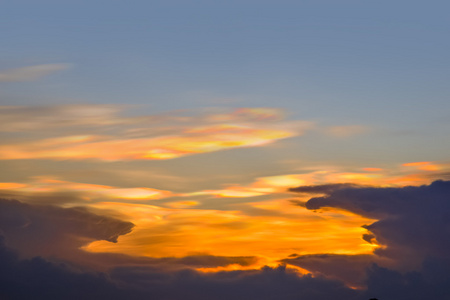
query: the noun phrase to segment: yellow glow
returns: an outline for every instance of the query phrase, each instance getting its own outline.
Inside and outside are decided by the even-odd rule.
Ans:
[[[284,175],[278,176],[264,177],[260,179],[261,184],[266,184],[270,186],[281,187],[293,187],[305,184],[305,180],[301,179],[301,175],[298,175],[292,174],[290,175]]]
[[[90,206],[100,209],[113,209],[121,212],[124,218],[134,222],[136,226],[133,232],[119,238],[119,242],[115,244],[103,241],[97,241],[88,245],[83,249],[93,252],[112,252],[156,257],[173,256],[180,257],[197,253],[204,253],[222,256],[251,256],[256,254],[264,259],[264,264],[270,263],[277,264],[278,260],[294,253],[300,254],[317,253],[370,253],[373,249],[373,245],[367,243],[360,238],[367,231],[360,227],[365,224],[369,224],[373,221],[347,212],[335,211],[327,211],[319,214],[291,204],[285,200],[267,201],[248,205],[272,211],[274,215],[262,216],[247,215],[238,211],[223,211],[213,210],[165,208],[143,205],[116,203],[97,203]],[[236,266],[230,266],[227,268],[243,268]]]
[[[217,151],[229,148],[261,146],[281,139],[297,135],[294,131],[282,129],[261,129],[243,126],[231,125],[218,125],[205,128],[192,128],[185,131],[186,135],[174,136],[165,136],[154,138],[124,139],[102,136],[74,136],[46,139],[35,142],[0,146],[0,156],[4,159],[90,159],[113,160],[148,159],[162,160],[175,158],[187,155]]]
[[[183,208],[196,206],[200,204],[199,202],[195,201],[175,201],[177,202],[172,202],[168,204],[170,207],[177,208]]]
[[[377,168],[369,167],[367,168],[363,168],[364,171],[371,172],[379,172],[384,170],[381,168]]]
[[[26,187],[26,185],[25,184],[9,182],[0,182],[0,189],[18,189]]]
[[[42,177],[34,181],[27,184],[15,183],[0,183],[0,189],[9,189],[25,193],[31,192],[36,193],[43,192],[47,193],[51,192],[66,191],[70,191],[78,193],[83,192],[84,199],[89,199],[93,197],[101,197],[136,200],[154,200],[169,197],[175,195],[168,191],[149,188],[118,188],[110,186],[93,184],[71,182]]]
[[[441,169],[442,168],[438,165],[431,162],[413,162],[411,163],[407,163],[403,164],[403,166],[410,167],[414,167],[420,170],[431,171],[436,171]]]
[[[341,210],[329,208],[314,212],[288,201],[293,198],[306,202],[310,196],[291,193],[287,190],[294,186],[333,183],[350,183],[379,186],[392,186],[415,185],[429,183],[432,174],[428,168],[422,168],[433,164],[423,162],[410,165],[401,165],[388,169],[373,168],[359,172],[349,172],[335,168],[313,170],[308,173],[279,175],[256,178],[253,182],[245,186],[237,185],[229,185],[217,190],[206,190],[182,194],[142,187],[128,188],[65,181],[52,178],[38,178],[34,181],[25,184],[17,183],[1,183],[0,187],[16,191],[31,192],[40,192],[68,191],[81,192],[88,200],[87,205],[94,209],[103,211],[119,218],[133,222],[136,226],[131,233],[120,237],[117,244],[101,241],[97,241],[83,247],[86,251],[97,252],[108,252],[155,257],[180,257],[189,255],[206,254],[222,256],[258,256],[258,261],[252,266],[231,265],[217,268],[199,268],[204,272],[214,272],[222,270],[245,269],[257,268],[263,265],[277,265],[280,260],[294,253],[299,255],[321,253],[350,254],[371,254],[375,248],[380,247],[374,239],[369,243],[360,238],[368,231],[360,226],[376,221]],[[243,198],[241,202],[233,201],[228,210],[206,209],[197,208],[201,204],[207,204],[208,199],[203,203],[194,196],[210,195],[222,198],[238,197]],[[161,199],[166,197],[175,197],[174,201],[165,203],[163,207],[152,201],[154,205],[119,202],[112,202],[118,199],[141,200]],[[271,195],[272,200],[256,201],[251,202],[252,196]],[[227,199],[213,199],[213,201],[222,201],[226,204]],[[101,199],[110,199],[103,202],[95,202]],[[187,196],[192,197],[188,200],[183,200]]]

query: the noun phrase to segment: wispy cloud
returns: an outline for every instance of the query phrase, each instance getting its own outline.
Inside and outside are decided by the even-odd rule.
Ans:
[[[135,201],[142,200],[155,200],[170,197],[176,195],[168,191],[151,188],[141,187],[125,188],[103,185],[84,183],[66,181],[50,178],[41,177],[26,183],[2,182],[0,185],[1,194],[13,196],[17,198],[22,198],[26,199],[30,197],[37,198],[45,198],[51,195],[67,195],[58,202],[61,203],[75,201],[76,205],[81,202],[107,199],[112,200],[131,200]]]
[[[32,81],[36,80],[55,72],[67,69],[72,65],[66,64],[58,63],[60,64],[46,64],[30,66],[18,68],[11,69],[0,71],[0,82],[13,82]]]
[[[283,121],[279,110],[264,108],[242,108],[224,113],[187,115],[167,114],[124,117],[120,114],[124,108],[105,105],[71,105],[73,106],[39,107],[35,110],[29,107],[0,107],[0,115],[6,116],[0,123],[4,131],[21,132],[23,142],[4,142],[0,147],[0,158],[5,159],[95,159],[108,161],[115,160],[133,160],[138,159],[161,160],[234,148],[263,146],[285,138],[301,135],[312,123],[305,121]],[[39,129],[53,128],[51,134],[40,131],[37,135],[29,132]],[[117,125],[121,125],[119,131]]]

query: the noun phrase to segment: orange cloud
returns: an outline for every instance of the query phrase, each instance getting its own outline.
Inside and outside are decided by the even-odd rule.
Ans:
[[[430,176],[430,171],[437,171],[447,168],[444,164],[440,165],[427,162],[421,162],[417,163],[410,163],[399,166],[395,166],[390,169],[374,168],[363,168],[361,172],[352,172],[341,170],[335,167],[328,167],[327,170],[313,170],[308,173],[280,175],[256,178],[254,182],[248,185],[244,186],[237,184],[229,185],[217,190],[206,190],[183,194],[183,196],[211,195],[222,198],[240,198],[260,196],[265,195],[286,193],[289,188],[305,185],[311,185],[333,183],[350,183],[363,185],[384,186],[399,186],[424,184],[428,183],[434,178]],[[413,173],[409,170],[404,170],[401,166],[413,167],[420,172]],[[439,178],[437,173],[435,179]]]
[[[73,159],[95,159],[108,161],[141,159],[146,160],[160,160],[171,159],[188,155],[211,152],[234,148],[263,146],[278,140],[300,135],[310,124],[306,122],[279,122],[274,120],[280,115],[270,109],[239,109],[229,114],[228,122],[224,116],[221,122],[217,122],[213,116],[213,121],[207,118],[161,116],[163,124],[151,124],[151,118],[114,118],[116,111],[109,107],[98,107],[98,112],[83,117],[86,108],[75,106],[57,110],[63,113],[60,117],[49,116],[43,119],[33,116],[32,112],[16,109],[16,118],[22,114],[31,116],[31,120],[18,122],[17,118],[6,120],[5,128],[13,127],[17,131],[35,127],[47,128],[59,124],[63,124],[58,130],[64,131],[64,124],[71,133],[78,127],[85,126],[104,128],[103,132],[110,126],[120,124],[125,130],[119,134],[111,135],[64,135],[60,137],[42,138],[37,140],[33,135],[27,141],[19,143],[6,143],[0,146],[0,159],[54,159],[58,160]],[[145,126],[146,123],[154,128],[133,128],[133,126]],[[3,112],[14,111],[14,107],[4,108]]]
[[[429,171],[436,171],[441,169],[441,166],[431,163],[433,162],[429,162],[423,161],[425,162],[415,162],[407,163],[403,164],[403,166],[416,168],[420,170]]]
[[[19,183],[0,183],[0,189],[7,190],[12,190],[17,193],[27,194],[31,193],[35,194],[40,192],[51,193],[59,192],[63,191],[81,194],[84,199],[87,199],[104,197],[112,199],[145,200],[155,200],[173,196],[174,194],[168,191],[142,187],[132,188],[120,188],[104,185],[71,182],[47,178],[39,178],[36,180],[27,184]]]
[[[329,211],[319,214],[291,204],[285,200],[278,200],[271,203],[259,203],[249,204],[255,207],[261,206],[279,213],[270,216],[266,215],[248,215],[239,211],[223,211],[219,210],[163,208],[159,207],[135,204],[113,203],[96,203],[89,206],[99,209],[118,210],[126,220],[132,220],[136,226],[133,232],[125,236],[121,236],[117,244],[113,244],[101,241],[97,241],[84,247],[85,251],[98,252],[109,252],[156,257],[172,256],[179,257],[201,253],[206,254],[234,256],[245,256],[257,254],[260,258],[259,264],[277,264],[278,260],[294,253],[300,254],[321,253],[340,253],[344,254],[370,253],[376,245],[372,245],[360,238],[367,231],[361,226],[372,221],[346,212]]]

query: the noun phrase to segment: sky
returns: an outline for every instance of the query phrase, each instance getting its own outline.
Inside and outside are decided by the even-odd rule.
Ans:
[[[83,299],[261,299],[397,299],[448,299],[450,295],[450,158],[450,115],[449,4],[445,1],[287,1],[178,1],[55,1],[5,0],[0,11],[0,167],[0,288],[0,299]]]

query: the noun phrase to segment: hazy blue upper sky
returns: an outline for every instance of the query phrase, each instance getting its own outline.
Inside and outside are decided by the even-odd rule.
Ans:
[[[2,1],[0,13],[1,69],[43,64],[68,63],[72,67],[34,82],[2,83],[0,94],[3,104],[117,103],[143,104],[149,113],[169,110],[210,106],[255,107],[265,106],[286,109],[292,118],[319,121],[321,125],[365,125],[372,130],[358,141],[364,152],[378,148],[386,159],[394,152],[396,161],[407,148],[411,152],[405,161],[443,159],[450,148],[445,138],[450,126],[449,41],[450,22],[448,16],[448,1],[167,1],[15,1]],[[336,144],[333,149],[346,149],[347,144]],[[305,147],[322,147],[319,140]],[[312,149],[307,153],[317,153],[320,149]]]

